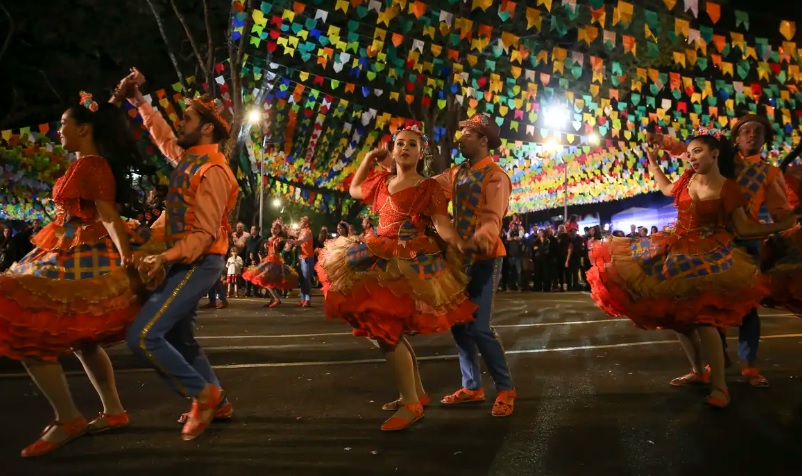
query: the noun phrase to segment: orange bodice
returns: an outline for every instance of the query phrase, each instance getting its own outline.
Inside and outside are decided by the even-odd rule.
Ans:
[[[676,235],[683,236],[704,229],[716,229],[724,231],[734,210],[745,206],[747,202],[738,185],[733,181],[727,179],[718,198],[703,200],[696,200],[692,198],[688,190],[690,180],[681,182],[683,186],[674,192],[680,194],[675,201],[678,212],[675,231]]]
[[[110,167],[106,160],[98,156],[85,156],[72,163],[62,177],[57,180],[53,188],[53,200],[56,205],[57,225],[63,225],[65,220],[77,220],[84,224],[94,223],[97,219],[97,210],[94,203],[97,200],[115,202],[115,181]]]
[[[378,237],[398,237],[403,227],[406,233],[409,227],[404,224],[412,224],[418,234],[423,234],[426,228],[431,222],[431,215],[447,215],[447,201],[439,185],[432,179],[425,179],[416,185],[392,194],[389,192],[387,184],[389,176],[385,171],[371,177],[362,184],[363,199],[370,204],[373,211],[379,215],[379,221],[376,229]]]

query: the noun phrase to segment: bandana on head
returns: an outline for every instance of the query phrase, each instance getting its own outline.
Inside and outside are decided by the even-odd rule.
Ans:
[[[203,99],[206,97],[202,96],[194,99],[187,99],[187,105],[192,107],[199,108],[203,111],[210,113],[214,118],[224,129],[226,133],[229,133],[231,127],[229,121],[224,117],[225,107],[220,99],[210,98]]]
[[[97,111],[99,107],[97,102],[93,100],[93,96],[91,93],[84,91],[80,91],[80,104],[88,109],[93,112]]]

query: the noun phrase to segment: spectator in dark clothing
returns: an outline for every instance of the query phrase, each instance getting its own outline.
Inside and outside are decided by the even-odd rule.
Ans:
[[[7,227],[2,229],[2,237],[0,237],[0,273],[6,270],[15,262],[15,245],[14,240],[11,235],[11,229]]]
[[[506,251],[508,263],[508,283],[511,289],[514,286],[516,290],[523,291],[525,287],[523,273],[523,234],[517,222],[512,222],[507,233],[507,238]]]
[[[566,282],[568,291],[578,291],[582,289],[579,282],[579,272],[583,253],[584,243],[581,237],[577,233],[576,229],[571,229],[567,236],[568,248],[565,262]]]
[[[556,273],[555,280],[558,287],[559,291],[565,291],[566,289],[565,285],[567,280],[566,275],[568,266],[567,265],[570,246],[571,242],[564,226],[560,226],[557,237],[557,255],[558,259],[556,263],[555,273]]]
[[[534,276],[534,290],[538,291],[547,292],[551,292],[551,278],[550,245],[550,241],[545,230],[540,230],[532,246],[532,257],[535,269]]]
[[[15,249],[14,261],[18,261],[34,249],[34,245],[31,243],[31,239],[42,229],[41,221],[37,219],[32,221],[32,226],[15,235],[12,239],[14,242],[13,246]]]
[[[257,258],[262,245],[263,240],[260,234],[260,228],[254,225],[250,228],[250,232],[245,241],[245,256],[244,261],[247,266],[258,265],[259,261],[254,262]],[[260,288],[247,280],[246,285],[246,296],[249,297],[255,294],[260,294]]]

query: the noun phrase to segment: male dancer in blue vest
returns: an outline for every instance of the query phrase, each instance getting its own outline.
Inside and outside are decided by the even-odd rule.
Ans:
[[[175,168],[171,176],[166,201],[165,224],[166,252],[149,256],[136,263],[141,272],[156,273],[166,266],[167,270],[165,281],[147,300],[127,334],[127,341],[130,348],[154,367],[167,384],[192,401],[191,410],[186,416],[181,436],[187,441],[195,439],[202,434],[215,417],[230,416],[232,409],[207,358],[194,337],[194,327],[198,301],[221,276],[228,251],[228,233],[230,229],[227,218],[237,201],[238,185],[225,156],[219,151],[219,143],[228,137],[230,124],[226,109],[219,101],[207,96],[188,101],[188,106],[176,128],[177,137],[162,116],[147,103],[135,86],[129,101],[137,107],[154,142]]]
[[[479,308],[475,313],[473,322],[455,326],[452,331],[458,350],[462,379],[462,388],[440,400],[445,405],[456,405],[485,401],[485,395],[481,382],[480,353],[496,386],[497,394],[491,414],[498,417],[509,416],[513,412],[516,393],[500,338],[490,324],[494,296],[498,286],[505,249],[500,237],[502,221],[507,212],[512,183],[505,171],[495,163],[489,151],[501,145],[498,126],[487,116],[478,114],[459,124],[462,133],[459,142],[461,153],[467,160],[459,166],[453,167],[435,178],[452,201],[455,227],[463,239],[473,241],[479,251],[470,262],[468,291],[470,298]]]

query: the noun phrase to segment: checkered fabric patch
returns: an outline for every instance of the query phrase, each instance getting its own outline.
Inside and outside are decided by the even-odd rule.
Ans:
[[[16,274],[27,274],[52,279],[76,280],[93,278],[107,274],[121,267],[120,259],[110,239],[106,238],[103,242],[93,245],[80,245],[69,250],[59,252],[35,249],[13,266],[9,271]]]

